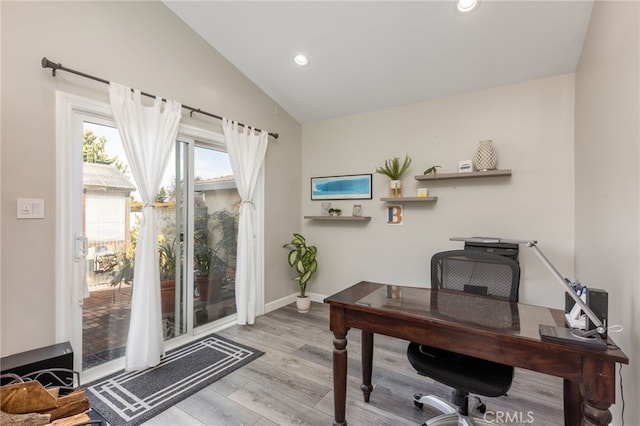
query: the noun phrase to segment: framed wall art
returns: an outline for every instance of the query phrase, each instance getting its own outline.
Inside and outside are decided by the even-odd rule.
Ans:
[[[326,177],[311,177],[311,200],[333,200],[356,199],[372,199],[372,174],[361,174],[357,175],[330,176]]]

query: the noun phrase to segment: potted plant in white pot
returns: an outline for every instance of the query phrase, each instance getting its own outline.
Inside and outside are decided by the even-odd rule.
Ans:
[[[310,307],[310,299],[306,294],[306,287],[309,281],[317,269],[317,262],[316,258],[317,250],[316,246],[308,246],[304,237],[300,234],[294,233],[291,242],[283,245],[284,248],[291,248],[288,257],[288,262],[291,267],[295,269],[297,275],[292,278],[299,283],[300,293],[296,300],[296,305],[299,312],[304,313],[309,311]]]
[[[412,160],[407,153],[402,164],[400,162],[400,158],[396,157],[386,160],[384,166],[378,167],[376,169],[376,173],[382,174],[386,176],[390,179],[389,191],[391,197],[402,197],[402,182],[400,180],[411,164]]]

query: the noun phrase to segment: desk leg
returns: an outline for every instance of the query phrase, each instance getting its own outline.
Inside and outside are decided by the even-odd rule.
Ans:
[[[333,345],[334,343],[333,360],[334,414],[334,425],[339,426],[348,425],[345,418],[346,404],[347,365],[347,354],[346,345],[347,347],[346,331],[342,332],[334,331],[334,336]]]
[[[564,400],[564,426],[580,426],[582,422],[582,413],[581,409],[582,401],[582,396],[580,392],[579,383],[565,379],[563,380]]]
[[[362,331],[362,368],[363,382],[361,387],[364,397],[364,401],[368,403],[370,398],[370,395],[373,389],[372,382],[372,372],[373,350],[373,333],[371,332]]]
[[[609,410],[612,403],[615,402],[615,363],[592,358],[584,358],[583,362],[582,381],[580,385],[580,390],[583,400],[582,406],[583,422],[583,426],[598,426],[611,424],[612,416]]]

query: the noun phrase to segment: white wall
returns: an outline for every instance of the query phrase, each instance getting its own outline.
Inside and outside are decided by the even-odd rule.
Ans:
[[[640,174],[638,166],[640,158],[640,2],[603,2],[597,1],[594,6],[590,23],[576,77],[576,140],[575,145],[576,167],[576,243],[576,272],[591,286],[607,290],[609,295],[609,325],[618,324],[624,326],[624,332],[611,335],[630,359],[630,365],[623,367],[624,397],[626,401],[625,418],[627,424],[636,424],[640,418],[640,408],[637,403],[640,399],[640,316]],[[618,388],[615,412],[616,424],[620,424],[621,396]]]
[[[550,78],[511,85],[316,123],[303,124],[303,167],[302,210],[304,215],[320,215],[320,201],[310,201],[309,177],[373,172],[387,158],[409,154],[414,162],[404,180],[405,194],[415,196],[419,185],[412,177],[433,165],[441,165],[440,173],[457,171],[458,161],[473,158],[479,140],[493,139],[498,155],[498,168],[512,170],[512,177],[429,182],[429,195],[439,197],[435,204],[405,204],[404,226],[386,225],[385,204],[378,199],[387,196],[387,177],[374,173],[374,200],[361,201],[364,215],[373,216],[370,223],[304,221],[302,228],[309,240],[319,247],[319,272],[310,285],[308,291],[327,295],[362,280],[421,286],[428,286],[429,258],[437,251],[462,248],[462,243],[449,242],[451,236],[497,236],[507,238],[538,239],[540,248],[565,275],[573,277],[573,230],[574,206],[573,131],[574,75],[568,74]],[[563,307],[562,291],[547,270],[529,249],[522,247],[520,259],[524,274],[520,294],[521,302],[557,307]],[[353,201],[332,201],[333,205],[343,207],[343,214],[350,214]]]
[[[626,331],[616,339],[633,361],[625,370],[625,400],[638,401],[640,341],[638,326],[640,244],[638,121],[638,25],[638,2],[596,2],[576,82],[575,171],[574,166],[574,75],[566,75],[305,125],[301,127],[223,58],[158,2],[4,2],[0,2],[1,34],[2,121],[0,162],[2,203],[0,214],[1,355],[54,343],[54,248],[55,230],[54,97],[55,89],[106,101],[106,87],[62,72],[55,79],[38,65],[42,55],[75,68],[280,133],[280,140],[271,140],[267,156],[266,301],[274,301],[296,291],[284,262],[283,244],[300,228],[319,249],[320,271],[308,291],[328,295],[361,279],[427,286],[428,258],[436,251],[461,247],[447,238],[458,235],[487,235],[538,239],[542,250],[563,274],[596,283],[609,290],[612,322],[623,323]],[[493,139],[499,155],[498,167],[513,169],[511,178],[430,183],[430,194],[440,198],[435,204],[405,204],[405,224],[399,228],[386,225],[381,197],[386,195],[386,178],[374,174],[374,200],[358,201],[372,220],[367,224],[303,221],[302,215],[319,215],[320,203],[309,200],[309,177],[371,172],[387,158],[409,153],[415,161],[404,182],[409,193],[421,186],[411,177],[436,163],[443,166],[440,172],[455,171],[458,160],[471,158],[480,139]],[[532,252],[522,247],[523,282],[521,301],[561,308],[562,294]],[[45,198],[46,219],[20,222],[14,218],[17,197]],[[627,403],[627,423],[640,417],[638,405]],[[332,201],[348,215],[354,202]],[[574,220],[576,256],[574,272]]]
[[[131,86],[264,129],[280,133],[279,140],[270,139],[266,167],[266,302],[291,294],[288,270],[283,263],[281,245],[300,225],[300,125],[243,75],[208,45],[160,2],[2,2],[0,4],[2,40],[2,115],[1,188],[2,192],[1,233],[1,356],[54,343],[55,317],[55,270],[54,257],[56,196],[55,133],[55,91],[60,90],[77,95],[108,102],[108,86],[63,72],[54,78],[50,70],[41,69],[40,61],[43,56],[71,68]],[[41,220],[16,220],[16,198],[41,198],[45,200],[45,218]],[[221,132],[220,121],[200,116],[192,121]]]

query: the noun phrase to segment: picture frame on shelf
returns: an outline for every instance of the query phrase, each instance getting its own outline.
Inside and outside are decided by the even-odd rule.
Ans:
[[[321,206],[321,216],[329,216],[330,214],[329,210],[330,210],[332,206],[330,202],[323,202]]]
[[[461,173],[472,172],[473,170],[473,165],[472,160],[460,160],[459,163],[458,168],[458,172]]]
[[[372,174],[355,174],[353,175],[330,176],[322,177],[311,177],[311,200],[319,200],[372,199]]]

